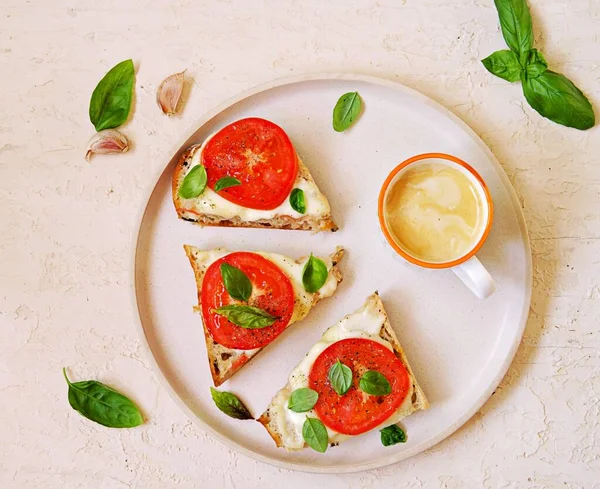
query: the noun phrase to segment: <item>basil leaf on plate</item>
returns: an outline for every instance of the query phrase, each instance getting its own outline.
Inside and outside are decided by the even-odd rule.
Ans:
[[[260,329],[271,325],[276,322],[279,318],[260,308],[246,305],[232,304],[212,310],[216,313],[225,317],[231,322],[236,325],[248,329]]]
[[[389,382],[384,375],[379,372],[374,370],[371,370],[364,373],[359,382],[359,386],[362,391],[368,394],[376,396],[381,396],[390,394],[392,390]]]
[[[293,391],[290,396],[288,403],[288,408],[293,411],[299,413],[310,411],[314,406],[318,399],[318,393],[310,388],[300,388]]]
[[[224,262],[221,264],[220,269],[221,275],[226,289],[232,298],[242,301],[248,301],[252,291],[252,285],[250,280],[243,271],[236,267]]]
[[[525,66],[526,76],[530,78],[535,78],[543,73],[548,70],[548,65],[544,57],[541,52],[534,48],[529,51],[526,56],[525,61]]]
[[[144,421],[141,412],[133,402],[115,390],[97,381],[81,381],[73,383],[67,378],[66,368],[63,368],[63,375],[69,387],[68,392],[68,401],[72,408],[88,419],[107,427],[118,428],[129,428],[141,425]]]
[[[185,177],[179,190],[179,196],[183,198],[188,199],[197,197],[203,193],[207,184],[207,173],[205,167],[201,164],[193,167]]]
[[[352,370],[338,359],[330,368],[328,374],[328,378],[333,388],[338,395],[342,395],[346,393],[352,384]]]
[[[303,269],[302,278],[303,285],[306,291],[310,293],[315,293],[324,285],[327,279],[328,275],[327,267],[323,261],[311,254]]]
[[[302,214],[306,213],[306,208],[304,190],[296,188],[292,190],[289,200],[291,207],[296,211]]]
[[[315,418],[307,417],[303,425],[302,434],[304,439],[309,446],[315,450],[322,453],[326,451],[328,444],[328,433],[323,423],[319,419]]]
[[[595,123],[595,117],[593,109],[589,101],[581,91],[569,80],[565,76],[548,70],[535,77],[522,77],[523,92],[529,104],[544,117],[563,125],[583,130],[593,127]]]
[[[529,9],[526,0],[494,0],[499,16],[502,33],[507,45],[519,56],[519,61],[533,46],[533,36],[532,21]]]
[[[226,176],[221,178],[215,183],[214,190],[216,192],[232,187],[241,185],[241,181],[234,177]]]
[[[358,92],[350,92],[341,96],[338,100],[333,111],[333,127],[336,132],[342,132],[350,127],[358,116],[361,110],[362,102]]]
[[[510,82],[519,81],[521,69],[522,69],[516,54],[510,50],[501,50],[493,53],[488,57],[482,60],[483,64],[488,71],[493,74]]]
[[[135,72],[132,60],[128,59],[114,66],[102,79],[93,91],[89,107],[89,117],[97,132],[107,129],[118,127],[126,121],[130,111],[135,77]]]
[[[400,443],[405,443],[407,440],[406,432],[396,425],[391,425],[380,430],[381,436],[381,443],[385,446],[389,446],[394,445]]]
[[[212,398],[217,408],[230,417],[241,420],[253,419],[253,417],[245,405],[241,402],[237,396],[229,392],[223,391],[219,391],[211,386],[210,388]]]

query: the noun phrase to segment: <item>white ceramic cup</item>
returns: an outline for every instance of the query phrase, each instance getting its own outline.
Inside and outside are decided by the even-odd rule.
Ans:
[[[490,296],[495,290],[495,284],[491,276],[475,255],[483,245],[489,234],[493,218],[493,204],[489,190],[480,175],[467,163],[451,155],[440,153],[428,153],[412,157],[403,162],[393,169],[386,179],[379,194],[378,211],[380,227],[388,243],[396,253],[409,262],[421,267],[433,269],[441,269],[450,268],[478,298],[484,299]],[[464,255],[451,261],[443,262],[430,262],[414,257],[400,246],[394,238],[389,229],[386,216],[386,204],[388,193],[404,172],[410,167],[424,163],[435,163],[433,162],[452,166],[468,177],[481,196],[485,207],[485,213],[483,217],[485,223],[478,238]]]

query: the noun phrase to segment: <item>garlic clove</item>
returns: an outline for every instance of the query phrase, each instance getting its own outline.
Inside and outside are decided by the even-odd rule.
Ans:
[[[177,73],[166,78],[160,85],[157,91],[156,101],[164,114],[171,115],[175,114],[182,94],[185,80],[185,69],[183,72]]]
[[[89,140],[85,157],[86,161],[90,161],[92,154],[110,154],[127,152],[129,148],[129,143],[126,137],[120,131],[113,129],[107,129],[97,133]]]

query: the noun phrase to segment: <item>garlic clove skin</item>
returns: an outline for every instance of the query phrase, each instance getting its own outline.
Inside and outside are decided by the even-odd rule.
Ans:
[[[127,152],[129,148],[129,143],[126,137],[120,131],[113,129],[107,129],[97,133],[89,140],[85,157],[86,161],[90,161],[93,154],[111,154]]]
[[[176,114],[178,106],[182,94],[185,81],[185,70],[183,71],[172,75],[163,80],[158,88],[156,98],[157,102],[163,113],[170,116]]]

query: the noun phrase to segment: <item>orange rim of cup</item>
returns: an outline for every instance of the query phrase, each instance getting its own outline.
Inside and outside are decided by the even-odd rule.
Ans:
[[[434,269],[438,269],[449,268],[464,263],[475,255],[483,245],[489,235],[493,218],[493,204],[489,190],[485,182],[479,174],[468,164],[462,160],[452,155],[441,153],[426,153],[411,157],[398,165],[393,169],[384,182],[379,194],[378,203],[378,216],[381,229],[386,239],[392,248],[400,255],[409,262],[422,267]],[[435,263],[423,261],[416,258],[407,253],[396,243],[387,227],[384,214],[385,198],[389,185],[397,174],[409,165],[425,159],[432,159],[434,158],[448,160],[466,169],[479,183],[483,189],[486,198],[488,209],[488,214],[486,227],[481,237],[475,246],[465,255],[455,260],[449,262]]]

